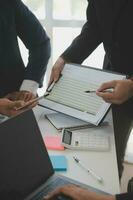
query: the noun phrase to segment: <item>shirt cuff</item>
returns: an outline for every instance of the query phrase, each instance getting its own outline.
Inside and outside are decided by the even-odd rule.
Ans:
[[[23,80],[22,85],[21,83],[20,91],[24,90],[22,91],[28,91],[34,94],[35,96],[37,94],[37,90],[39,86],[39,85],[36,81],[30,80]]]

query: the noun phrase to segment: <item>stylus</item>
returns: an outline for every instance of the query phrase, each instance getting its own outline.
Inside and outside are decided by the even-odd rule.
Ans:
[[[98,91],[96,90],[89,90],[85,91],[85,93],[96,93]],[[108,92],[112,93],[113,91],[113,89],[107,89],[100,92]]]
[[[103,182],[103,178],[102,178],[99,176],[95,174],[95,172],[88,168],[82,163],[81,162],[76,156],[73,156],[73,158],[75,161],[77,163],[86,171],[90,174],[93,176],[91,177],[93,177],[99,182]]]

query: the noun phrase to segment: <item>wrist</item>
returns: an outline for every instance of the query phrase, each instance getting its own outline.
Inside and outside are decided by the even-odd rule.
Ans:
[[[21,85],[20,90],[21,91],[28,91],[32,93],[36,96],[37,90],[39,86],[39,85],[36,81],[30,80],[25,79],[25,81],[24,79]]]
[[[63,55],[62,55],[58,58],[61,58],[64,62],[64,64],[69,63],[71,63],[70,59],[66,57]]]
[[[63,65],[67,64],[66,63],[66,60],[61,56],[58,58],[58,62]]]

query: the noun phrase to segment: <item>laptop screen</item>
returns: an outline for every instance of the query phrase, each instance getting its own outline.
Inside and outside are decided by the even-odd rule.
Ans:
[[[54,172],[50,161],[39,129],[35,118],[32,110],[23,113],[22,114],[8,120],[0,125],[0,199],[11,200],[19,200],[23,199],[44,183]]]

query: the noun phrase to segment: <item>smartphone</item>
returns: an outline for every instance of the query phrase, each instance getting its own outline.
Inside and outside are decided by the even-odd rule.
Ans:
[[[52,83],[47,89],[44,95],[33,99],[25,103],[23,106],[16,108],[16,111],[21,110],[33,104],[33,103],[38,101],[42,99],[48,95],[49,95],[53,88],[55,84],[55,82],[52,82]]]
[[[24,109],[25,108],[42,99],[46,96],[46,94],[42,96],[33,99],[27,102],[23,106],[16,108],[16,111]],[[48,94],[47,94],[48,95]]]

